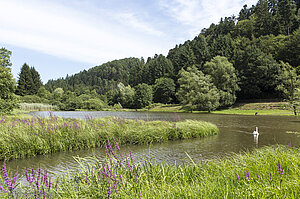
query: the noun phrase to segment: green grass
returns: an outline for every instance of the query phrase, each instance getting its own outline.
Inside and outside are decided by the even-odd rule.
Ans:
[[[275,151],[273,147],[266,147],[262,149],[256,150],[252,153],[246,153],[239,155],[235,155],[227,160],[217,160],[195,164],[196,163],[174,166],[174,165],[151,163],[150,160],[132,167],[133,171],[125,167],[121,170],[116,169],[112,172],[123,176],[122,189],[117,188],[118,193],[114,192],[113,181],[110,182],[112,195],[112,198],[139,198],[139,191],[142,198],[298,198],[300,195],[300,166],[299,149],[292,149],[288,147],[278,146]],[[98,174],[101,169],[100,162],[93,172],[84,171],[76,174],[81,181],[74,182],[72,175],[66,178],[62,181],[64,185],[60,193],[63,196],[69,198],[97,198],[107,196],[107,188],[109,183],[104,182],[100,180],[93,182],[89,173]],[[87,186],[83,176],[88,176],[90,184]],[[250,174],[249,178],[244,177],[246,172]],[[279,172],[278,164],[280,163],[281,167]],[[239,176],[239,182],[237,178],[237,173]],[[100,186],[105,188],[101,190]],[[72,190],[67,192],[64,190]],[[137,177],[135,180],[135,173]]]
[[[249,110],[231,109],[226,109],[224,110],[220,110],[214,111],[211,113],[220,114],[228,114],[245,115],[255,115],[256,112],[259,115],[278,115],[291,116],[294,114],[290,111],[284,110],[265,110]]]
[[[106,150],[107,158],[105,162],[101,161],[95,158],[89,158],[85,159],[77,158],[79,169],[75,172],[67,173],[59,176],[58,186],[54,186],[55,179],[48,179],[53,181],[53,186],[48,189],[43,183],[37,190],[35,181],[31,184],[27,182],[19,185],[14,192],[14,197],[19,193],[26,193],[31,197],[43,188],[45,191],[44,198],[129,198],[209,198],[281,198],[295,199],[300,197],[300,167],[299,148],[295,148],[284,146],[270,146],[241,154],[235,154],[225,159],[218,159],[196,163],[191,160],[191,164],[177,165],[170,165],[163,163],[159,164],[149,160],[145,160],[139,163],[134,160],[130,154],[122,154],[120,150],[114,150],[109,143]],[[19,194],[17,198],[24,198],[24,194]],[[9,198],[7,194],[1,196]]]
[[[259,115],[283,115],[285,116],[294,115],[291,109],[290,108],[288,103],[284,102],[272,102],[268,103],[238,103],[233,106],[226,109],[219,110],[213,111],[210,113],[217,114],[226,114],[247,115],[253,115],[256,113]],[[174,104],[164,105],[166,104],[161,104],[157,103],[159,104],[153,104],[147,107],[148,108],[143,110],[145,111],[156,112],[190,112],[190,110],[188,106],[182,106]],[[205,111],[193,111],[193,113],[208,113]]]
[[[128,120],[113,117],[83,120],[75,119],[66,119],[55,117],[47,118],[25,117],[4,117],[0,118],[0,159],[14,159],[43,154],[47,154],[61,151],[76,150],[86,148],[103,147],[107,140],[114,138],[122,145],[127,144],[145,144],[163,142],[170,140],[184,139],[208,136],[218,134],[219,130],[216,126],[210,123],[202,121],[191,121],[191,120],[176,122],[156,121]]]

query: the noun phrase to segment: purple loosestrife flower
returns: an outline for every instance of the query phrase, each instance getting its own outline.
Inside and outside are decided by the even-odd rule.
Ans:
[[[272,174],[270,172],[270,180],[272,180]]]
[[[7,193],[7,192],[0,184],[0,190],[5,193]]]
[[[133,166],[134,168],[134,165],[132,153],[133,152],[129,151],[131,162],[131,163]]]
[[[260,177],[257,173],[257,179],[259,180]]]
[[[240,178],[238,174],[236,174],[237,180],[239,182],[240,182]]]
[[[248,170],[246,173],[245,171],[245,179],[249,179],[250,178],[250,174]]]
[[[111,191],[111,186],[109,186],[107,194],[108,195],[108,199],[110,199]]]
[[[126,155],[125,157],[127,160],[127,165],[128,169],[132,172],[132,167],[131,169],[129,158],[128,159]]]
[[[117,150],[120,152],[120,148],[116,140],[115,139],[114,137],[114,142]]]

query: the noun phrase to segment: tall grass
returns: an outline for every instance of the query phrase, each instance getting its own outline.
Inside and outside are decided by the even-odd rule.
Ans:
[[[58,107],[53,105],[37,103],[20,103],[19,106],[20,104],[20,109],[26,111],[51,111],[58,110]]]
[[[141,163],[136,162],[133,158],[131,154],[122,154],[116,142],[115,151],[108,141],[105,149],[107,157],[105,162],[92,158],[95,163],[89,163],[91,159],[77,159],[80,166],[78,171],[74,173],[67,173],[59,177],[54,186],[55,179],[51,187],[49,184],[51,180],[47,175],[43,184],[36,176],[41,175],[41,170],[33,171],[31,175],[27,176],[27,182],[11,189],[5,185],[6,180],[0,188],[3,192],[3,196],[9,197],[18,195],[18,198],[25,198],[25,194],[20,193],[27,193],[30,198],[129,198],[242,198],[299,198],[300,192],[300,167],[299,148],[283,146],[269,147],[258,149],[251,153],[235,154],[230,158],[221,160],[205,161],[182,165],[157,164],[147,160]],[[5,178],[12,181],[13,176],[7,178],[8,175],[3,172]]]
[[[32,117],[24,118],[4,117],[0,118],[0,159],[5,159],[20,158],[42,154],[54,153],[59,151],[76,150],[86,148],[103,147],[107,139],[115,138],[120,144],[145,144],[157,142],[163,142],[169,140],[183,139],[201,137],[217,134],[220,130],[213,124],[201,121],[193,121],[189,120],[180,122],[152,121],[148,122],[140,120],[126,120],[122,118],[117,118],[113,117],[107,118],[81,120],[73,119],[64,119],[53,116],[49,118],[40,118]]]

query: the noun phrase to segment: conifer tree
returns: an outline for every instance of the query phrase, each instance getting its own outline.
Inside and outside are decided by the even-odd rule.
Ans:
[[[40,74],[36,71],[34,67],[31,67],[30,70],[31,72],[33,85],[31,90],[32,92],[32,94],[37,94],[38,92],[38,91],[43,84],[42,83],[40,78]]]
[[[34,94],[32,90],[34,86],[33,85],[32,73],[29,66],[25,63],[24,63],[21,69],[21,71],[19,75],[18,85],[17,87],[16,94],[23,96],[26,95],[30,95]]]

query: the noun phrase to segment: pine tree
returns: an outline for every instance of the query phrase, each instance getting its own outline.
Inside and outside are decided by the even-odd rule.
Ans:
[[[32,79],[33,85],[31,90],[32,94],[37,94],[39,89],[40,89],[43,84],[42,83],[40,78],[40,74],[36,71],[34,67],[32,67],[30,68]]]
[[[32,77],[32,73],[29,66],[25,63],[24,63],[21,69],[21,71],[19,75],[18,85],[17,87],[16,94],[23,96],[26,95],[30,95],[34,94],[33,90],[34,85]]]

